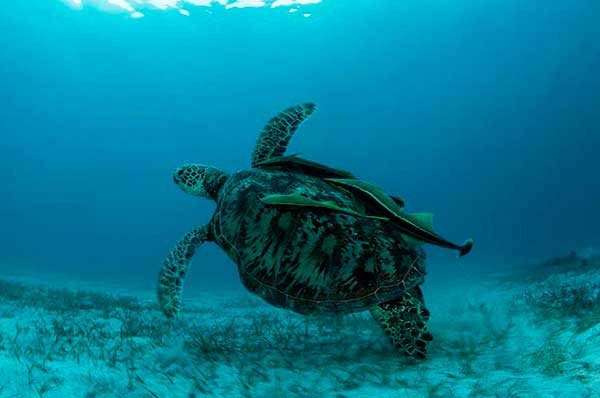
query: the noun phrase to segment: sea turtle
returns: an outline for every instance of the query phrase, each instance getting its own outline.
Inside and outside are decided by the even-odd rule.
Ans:
[[[417,358],[426,358],[426,344],[433,339],[426,326],[429,317],[420,288],[425,276],[425,254],[420,243],[430,243],[459,250],[462,256],[469,251],[472,244],[470,240],[461,246],[454,245],[432,231],[431,216],[405,213],[403,199],[386,195],[380,188],[357,179],[349,172],[335,169],[295,156],[284,156],[288,143],[300,124],[315,111],[315,104],[303,104],[285,110],[270,120],[259,137],[252,159],[252,168],[229,174],[210,166],[190,163],[177,168],[173,174],[174,181],[184,192],[214,200],[218,206],[209,224],[193,229],[180,240],[165,260],[159,276],[158,296],[161,308],[168,317],[176,316],[180,307],[183,281],[195,251],[204,242],[211,241],[220,246],[237,265],[242,284],[250,291],[273,305],[303,314],[349,313],[368,309],[390,337],[392,344],[405,354]]]

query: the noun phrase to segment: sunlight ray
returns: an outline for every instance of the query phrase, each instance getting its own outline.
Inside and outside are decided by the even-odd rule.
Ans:
[[[188,16],[192,13],[194,7],[221,7],[225,10],[247,8],[261,8],[266,7],[270,8],[289,7],[291,12],[298,11],[299,7],[321,3],[323,0],[62,0],[74,9],[81,9],[85,7],[93,7],[104,11],[113,12],[124,12],[129,13],[132,18],[140,18],[144,16],[143,10],[178,10],[181,15]],[[311,16],[311,13],[301,13],[305,17]]]

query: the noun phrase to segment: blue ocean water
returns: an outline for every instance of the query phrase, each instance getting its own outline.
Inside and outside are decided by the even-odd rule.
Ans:
[[[455,273],[484,275],[575,250],[600,246],[600,3],[596,0],[554,1],[483,0],[438,2],[374,0],[299,2],[281,6],[228,7],[216,1],[209,7],[173,0],[162,9],[137,2],[74,2],[54,0],[30,0],[0,5],[0,273],[59,274],[81,279],[143,285],[153,289],[163,259],[183,234],[209,220],[216,206],[210,201],[184,194],[173,184],[171,173],[180,163],[195,162],[213,165],[228,172],[248,168],[254,144],[265,123],[279,111],[298,103],[315,102],[319,108],[292,139],[290,152],[351,172],[405,199],[408,211],[434,213],[436,230],[457,243],[471,236],[476,243],[471,254],[458,260],[453,252],[427,245],[429,277],[442,281]],[[196,257],[186,285],[199,291],[242,290],[234,264],[214,245],[205,245]]]
[[[29,1],[2,7],[0,13],[1,171],[2,262],[114,277],[154,278],[154,272],[176,237],[209,218],[214,204],[181,194],[171,182],[170,173],[180,163],[192,161],[214,165],[228,171],[246,168],[258,134],[268,119],[285,107],[312,100],[320,109],[292,141],[290,150],[327,164],[348,169],[406,198],[409,210],[434,212],[438,231],[459,241],[472,235],[477,245],[465,266],[492,266],[599,242],[600,217],[597,151],[600,147],[600,35],[598,2],[582,2],[492,1],[425,4],[415,1],[330,1],[301,7],[300,13],[289,13],[288,7],[228,9],[213,5],[210,15],[200,6],[186,18],[175,11],[146,10],[145,18],[133,19],[126,13],[107,13],[89,5],[75,11],[59,1]],[[227,284],[235,275],[229,261],[216,250],[203,255],[204,274]],[[450,261],[445,251],[439,261]]]

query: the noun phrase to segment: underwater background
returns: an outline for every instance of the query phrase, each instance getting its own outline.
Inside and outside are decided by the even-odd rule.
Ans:
[[[481,280],[505,272],[531,270],[547,259],[575,253],[558,274],[572,276],[574,260],[594,264],[600,245],[600,3],[596,0],[554,1],[529,0],[424,1],[358,0],[288,1],[32,0],[5,3],[0,8],[0,277],[6,277],[1,305],[13,308],[32,308],[54,311],[24,293],[32,279],[40,297],[55,297],[44,285],[62,289],[77,280],[110,294],[109,286],[118,286],[118,293],[144,296],[149,306],[163,259],[182,235],[211,218],[214,202],[184,194],[173,184],[171,173],[180,163],[207,163],[228,172],[249,168],[251,152],[265,123],[283,108],[314,101],[319,109],[297,132],[288,152],[349,171],[404,198],[409,212],[433,212],[437,231],[457,243],[472,236],[475,243],[472,253],[458,260],[453,252],[426,245],[428,274],[424,289],[434,315],[438,306],[484,300],[490,313],[503,299],[483,296]],[[40,393],[43,376],[60,372],[47,363],[27,372],[19,370],[31,350],[23,349],[14,360],[15,347],[26,347],[14,336],[15,325],[28,324],[16,314],[0,324],[0,353],[7,357],[0,370],[0,397],[77,396],[189,396],[188,388],[161,393],[147,382],[88,395],[84,388],[97,382],[67,379]],[[215,244],[201,247],[186,280],[186,296],[219,297],[227,292],[248,299],[234,265]],[[331,386],[318,391],[283,388],[286,396],[386,397],[441,396],[491,396],[458,379],[442,379],[453,394],[418,390],[427,382],[408,388],[403,383],[381,390]],[[599,396],[600,354],[589,354],[590,385],[574,384],[567,395],[564,379],[552,388],[542,382],[517,391],[513,396]],[[592,284],[586,315],[595,312],[598,295],[594,267],[584,279]],[[543,347],[545,337],[558,329],[546,323],[533,329],[546,331],[528,342]],[[197,388],[195,394],[236,396],[239,391]],[[218,305],[205,304],[210,318],[228,317]],[[548,382],[568,372],[562,368],[558,373],[530,376]],[[250,396],[268,396],[257,384],[244,390]],[[376,362],[392,360],[382,341]],[[15,388],[19,374],[39,374]],[[491,369],[473,365],[475,379]],[[436,369],[450,369],[445,357]],[[188,377],[176,369],[169,377]],[[120,370],[115,361],[113,377],[117,380]],[[434,335],[445,326],[441,317]],[[567,287],[558,289],[571,300]],[[488,293],[505,289],[486,287]]]

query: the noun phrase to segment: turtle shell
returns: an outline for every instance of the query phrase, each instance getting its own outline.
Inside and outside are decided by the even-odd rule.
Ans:
[[[326,313],[348,313],[367,309],[373,305],[400,297],[406,290],[423,282],[425,273],[425,254],[420,246],[407,241],[395,223],[365,218],[321,208],[269,206],[259,199],[268,194],[289,194],[298,193],[316,200],[332,201],[342,207],[354,207],[354,197],[342,188],[338,189],[320,178],[294,172],[260,169],[253,169],[232,174],[221,190],[211,227],[215,241],[237,265],[243,286],[273,305],[305,314]]]

